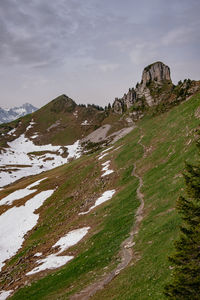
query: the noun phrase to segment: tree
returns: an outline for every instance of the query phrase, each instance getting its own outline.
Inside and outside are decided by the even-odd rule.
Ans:
[[[200,300],[200,163],[196,164],[197,165],[186,164],[184,175],[185,184],[186,186],[185,191],[186,197],[181,196],[177,202],[177,211],[181,214],[183,223],[180,229],[180,237],[175,243],[175,247],[176,251],[169,259],[174,266],[172,276],[172,280],[170,284],[166,285],[164,294],[170,299],[183,300]]]

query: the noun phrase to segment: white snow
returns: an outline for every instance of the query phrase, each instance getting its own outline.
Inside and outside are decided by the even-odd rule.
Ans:
[[[37,254],[36,252],[34,256],[37,257],[41,256],[43,254],[41,252],[37,252]]]
[[[27,113],[27,111],[23,108],[19,108],[21,107],[13,109],[14,111],[20,115],[25,114],[23,113]]]
[[[78,111],[76,111],[72,114],[77,118],[78,116]]]
[[[111,199],[115,192],[116,192],[113,188],[113,190],[109,190],[103,193],[101,197],[98,198],[93,206],[92,205],[88,211],[79,213],[79,215],[83,215],[87,214],[93,209],[103,203]]]
[[[36,263],[41,264],[26,274],[27,275],[31,275],[44,270],[47,269],[52,269],[57,268],[62,266],[75,257],[71,256],[57,256],[61,253],[66,250],[70,247],[75,245],[76,244],[87,234],[90,227],[84,227],[72,231],[67,234],[63,237],[58,240],[53,246],[53,248],[58,247],[60,248],[57,253],[48,255],[47,257],[43,259],[39,259]]]
[[[66,146],[66,147],[68,150],[68,156],[67,158],[68,160],[72,158],[79,158],[81,155],[81,148],[79,140],[77,140],[74,144]]]
[[[6,300],[12,292],[14,290],[10,290],[8,291],[3,290],[1,291],[0,292],[0,300]]]
[[[99,157],[98,160],[100,160],[105,157],[105,156],[109,154],[110,153],[105,153]]]
[[[22,245],[24,240],[24,235],[29,231],[36,225],[39,218],[39,214],[35,214],[34,211],[40,207],[44,202],[48,198],[53,194],[54,190],[46,190],[48,191],[43,191],[38,194],[29,200],[23,205],[18,207],[14,206],[8,210],[0,216],[0,271],[4,264],[5,261],[15,255]]]
[[[34,182],[25,188],[30,189],[34,187],[39,185],[40,183],[41,182],[45,180],[46,179],[48,178],[46,177],[45,177],[41,179],[36,181],[37,182]]]
[[[0,200],[0,205],[11,205],[14,201],[25,197],[37,191],[36,189],[30,190],[32,187],[36,186],[42,181],[46,179],[47,178],[43,178],[33,183],[26,187],[27,188],[17,190],[5,197]]]
[[[16,128],[15,128],[11,130],[6,134],[9,135],[15,135],[14,132],[15,134]]]
[[[101,154],[102,154],[108,151],[114,147],[112,146],[102,151]]]
[[[103,167],[102,170],[104,172],[101,177],[103,177],[110,174],[114,172],[114,171],[110,169],[109,171],[110,164],[110,160],[109,160],[103,163],[102,164]]]
[[[72,231],[71,231],[63,237],[58,240],[53,246],[54,248],[56,247],[60,247],[60,249],[58,253],[56,254],[59,254],[64,251],[68,249],[70,247],[78,243],[87,233],[90,228],[91,227],[84,227],[82,228],[76,229]]]
[[[58,256],[54,254],[50,254],[52,255],[48,255],[46,258],[38,260],[37,263],[40,264],[42,264],[37,267],[36,267],[25,275],[32,275],[38,272],[43,271],[47,269],[53,269],[58,268],[64,265],[70,260],[74,258],[73,256]]]
[[[72,145],[64,146],[67,150],[69,154],[67,158],[62,157],[59,152],[63,152],[62,147],[58,146],[54,146],[50,144],[40,146],[36,145],[23,134],[11,142],[8,143],[9,148],[5,148],[3,153],[0,154],[0,167],[3,166],[9,167],[10,171],[11,172],[1,171],[0,176],[0,188],[15,181],[23,177],[38,174],[42,172],[56,167],[68,162],[72,158],[79,158],[81,155],[81,148],[79,140]],[[55,153],[47,153],[43,155],[31,155],[27,153],[34,152],[39,152],[42,151],[51,151]],[[16,165],[18,167],[13,167],[12,165]],[[49,156],[52,160],[48,160]],[[26,166],[22,168],[20,165]]]
[[[89,120],[85,120],[80,124],[84,126],[85,125],[90,125],[88,121]]]
[[[112,174],[114,171],[112,170],[106,170],[102,175],[102,177]]]
[[[109,150],[113,148],[113,146],[110,147],[106,149],[101,152],[99,157],[98,160],[100,160],[104,157],[110,153],[107,153]]]
[[[33,139],[34,139],[38,137],[39,135],[39,133],[38,132],[34,132],[36,133],[30,137]]]
[[[26,132],[27,131],[32,128],[34,124],[36,124],[33,120],[28,124],[30,125],[26,128]]]

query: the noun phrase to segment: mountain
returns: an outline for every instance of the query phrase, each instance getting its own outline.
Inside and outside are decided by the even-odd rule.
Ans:
[[[193,81],[189,79],[185,79],[184,82],[179,81],[178,85],[174,85],[171,80],[170,72],[170,68],[162,62],[156,62],[146,67],[143,71],[141,82],[136,84],[136,88],[130,88],[128,92],[124,94],[123,98],[116,98],[113,104],[113,108],[115,113],[123,114],[126,110],[131,108],[132,112],[132,117],[137,120],[147,109],[157,106],[157,109],[162,107],[165,111],[166,108],[179,103],[195,93],[200,90],[200,85],[199,81]]]
[[[89,299],[165,299],[163,295],[163,286],[170,280],[172,269],[167,257],[173,252],[173,243],[177,236],[180,220],[175,209],[176,200],[181,193],[184,185],[182,174],[185,160],[192,163],[198,158],[195,143],[199,126],[200,112],[200,82],[187,79],[174,85],[171,80],[169,67],[160,62],[156,62],[145,68],[142,74],[142,80],[124,96],[114,101],[113,105],[104,109],[94,105],[77,105],[74,100],[65,95],[59,96],[37,111],[7,124],[0,124],[0,181],[1,185],[0,198],[0,297],[15,299]]]
[[[7,123],[12,121],[18,118],[26,115],[32,113],[38,109],[32,105],[28,103],[26,103],[22,105],[22,106],[10,108],[11,109],[4,109],[0,107],[0,124],[3,123]]]

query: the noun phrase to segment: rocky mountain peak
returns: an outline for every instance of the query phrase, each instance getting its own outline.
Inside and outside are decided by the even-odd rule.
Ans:
[[[10,122],[16,119],[24,116],[31,113],[35,112],[38,109],[32,105],[33,104],[27,103],[26,103],[22,105],[17,107],[7,108],[9,109],[4,109],[0,107],[0,124]]]
[[[141,82],[143,86],[146,86],[149,82],[154,81],[160,82],[167,81],[171,81],[170,72],[170,68],[162,62],[158,61],[145,67],[142,76],[142,82]]]
[[[182,82],[176,86],[172,84],[170,73],[170,68],[162,62],[158,61],[151,64],[144,68],[142,75],[141,83],[137,83],[135,88],[130,88],[128,92],[121,98],[115,98],[112,108],[115,113],[121,114],[126,111],[131,109],[132,115],[133,113],[137,120],[139,115],[143,115],[143,112],[146,108],[154,106],[162,103],[165,106],[173,102],[177,103],[178,102],[184,100],[189,96],[193,94],[200,89],[200,83],[192,81],[188,79],[185,79],[183,84]]]

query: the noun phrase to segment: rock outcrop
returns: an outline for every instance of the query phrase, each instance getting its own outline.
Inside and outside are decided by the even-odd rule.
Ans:
[[[142,79],[141,83],[145,88],[149,82],[155,81],[159,83],[161,83],[165,81],[171,81],[170,73],[170,69],[168,66],[161,62],[156,62],[146,67],[145,68],[142,75]]]
[[[14,107],[9,109],[4,109],[0,107],[0,124],[3,123],[7,123],[24,116],[28,114],[32,113],[38,109],[31,104],[27,103],[24,104],[18,107]]]
[[[113,109],[115,113],[120,114],[122,114],[124,110],[124,104],[122,100],[122,99],[115,98],[113,105]]]
[[[142,75],[142,79],[140,84],[137,84],[135,88],[130,88],[127,94],[126,94],[121,98],[116,98],[113,104],[113,109],[115,113],[122,114],[126,110],[132,107],[136,104],[140,106],[152,106],[157,104],[163,100],[164,94],[161,93],[159,94],[155,91],[165,85],[167,90],[173,86],[171,81],[170,72],[170,68],[162,62],[156,62],[144,68]]]

